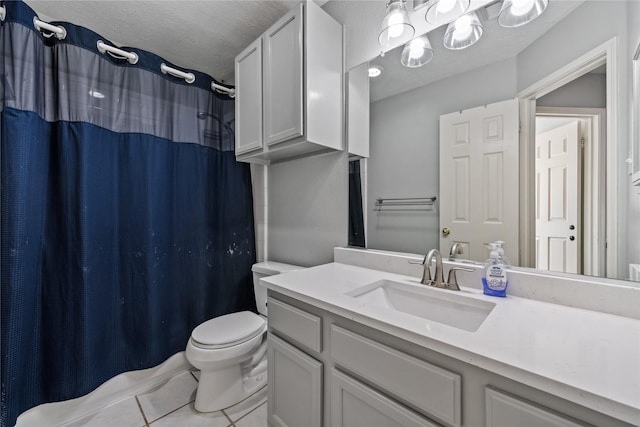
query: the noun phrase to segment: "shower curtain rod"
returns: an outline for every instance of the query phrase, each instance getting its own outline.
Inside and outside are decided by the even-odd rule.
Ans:
[[[100,40],[97,43],[97,50],[102,54],[109,53],[113,58],[125,59],[132,64],[136,64],[138,60],[138,55],[134,52],[129,52],[107,44]],[[34,16],[34,27],[39,31],[46,30],[55,34],[57,38],[64,39],[67,33],[65,29],[62,25],[56,26],[40,20]],[[185,72],[162,63],[160,67],[162,73],[172,75],[176,77],[182,78],[188,83],[194,83],[196,78],[193,73]],[[221,91],[227,93],[231,98],[235,98],[235,89],[224,86],[212,81],[210,85],[212,91]],[[6,10],[4,6],[0,6],[0,20],[5,20]]]

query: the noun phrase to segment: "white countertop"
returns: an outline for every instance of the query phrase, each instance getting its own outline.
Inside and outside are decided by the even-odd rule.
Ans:
[[[631,424],[640,424],[640,320],[517,297],[497,298],[483,295],[481,291],[461,286],[463,295],[496,303],[490,314],[474,333],[389,309],[367,305],[345,293],[373,282],[384,279],[420,285],[417,278],[338,263],[333,263],[261,279],[267,288],[371,327],[549,393]],[[453,292],[432,288],[434,292]]]

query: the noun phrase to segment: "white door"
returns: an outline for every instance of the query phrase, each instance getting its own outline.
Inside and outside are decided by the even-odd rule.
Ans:
[[[535,164],[536,188],[536,268],[567,273],[579,273],[581,269],[579,251],[581,244],[581,224],[579,210],[581,205],[580,192],[579,132],[577,120],[570,123],[537,135],[535,148],[536,158]]]
[[[486,244],[498,240],[505,241],[505,255],[516,265],[519,261],[519,243],[518,238],[519,216],[519,199],[518,195],[519,181],[518,163],[519,129],[518,101],[513,99],[440,116],[440,249],[446,255],[454,242],[463,245],[463,254],[458,257],[481,261],[485,260],[490,256]]]

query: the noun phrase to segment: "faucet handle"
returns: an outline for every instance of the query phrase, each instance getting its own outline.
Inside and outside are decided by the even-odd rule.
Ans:
[[[430,266],[426,264],[427,260],[427,256],[425,255],[424,259],[422,261],[408,260],[408,263],[411,264],[421,265],[424,267],[422,276],[421,283],[426,284],[430,283],[432,279],[431,280],[431,275]]]
[[[474,269],[459,267],[452,267],[449,271],[448,275],[447,286],[449,289],[454,290],[460,290],[460,289],[457,282],[456,271],[460,270],[468,272],[472,272],[476,271]]]

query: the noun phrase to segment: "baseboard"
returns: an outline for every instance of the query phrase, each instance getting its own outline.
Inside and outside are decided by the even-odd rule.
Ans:
[[[92,392],[78,398],[60,402],[43,404],[25,411],[17,419],[16,427],[64,426],[89,416],[107,407],[159,386],[180,373],[191,369],[183,351],[175,354],[158,366],[147,369],[122,373],[105,382]]]

